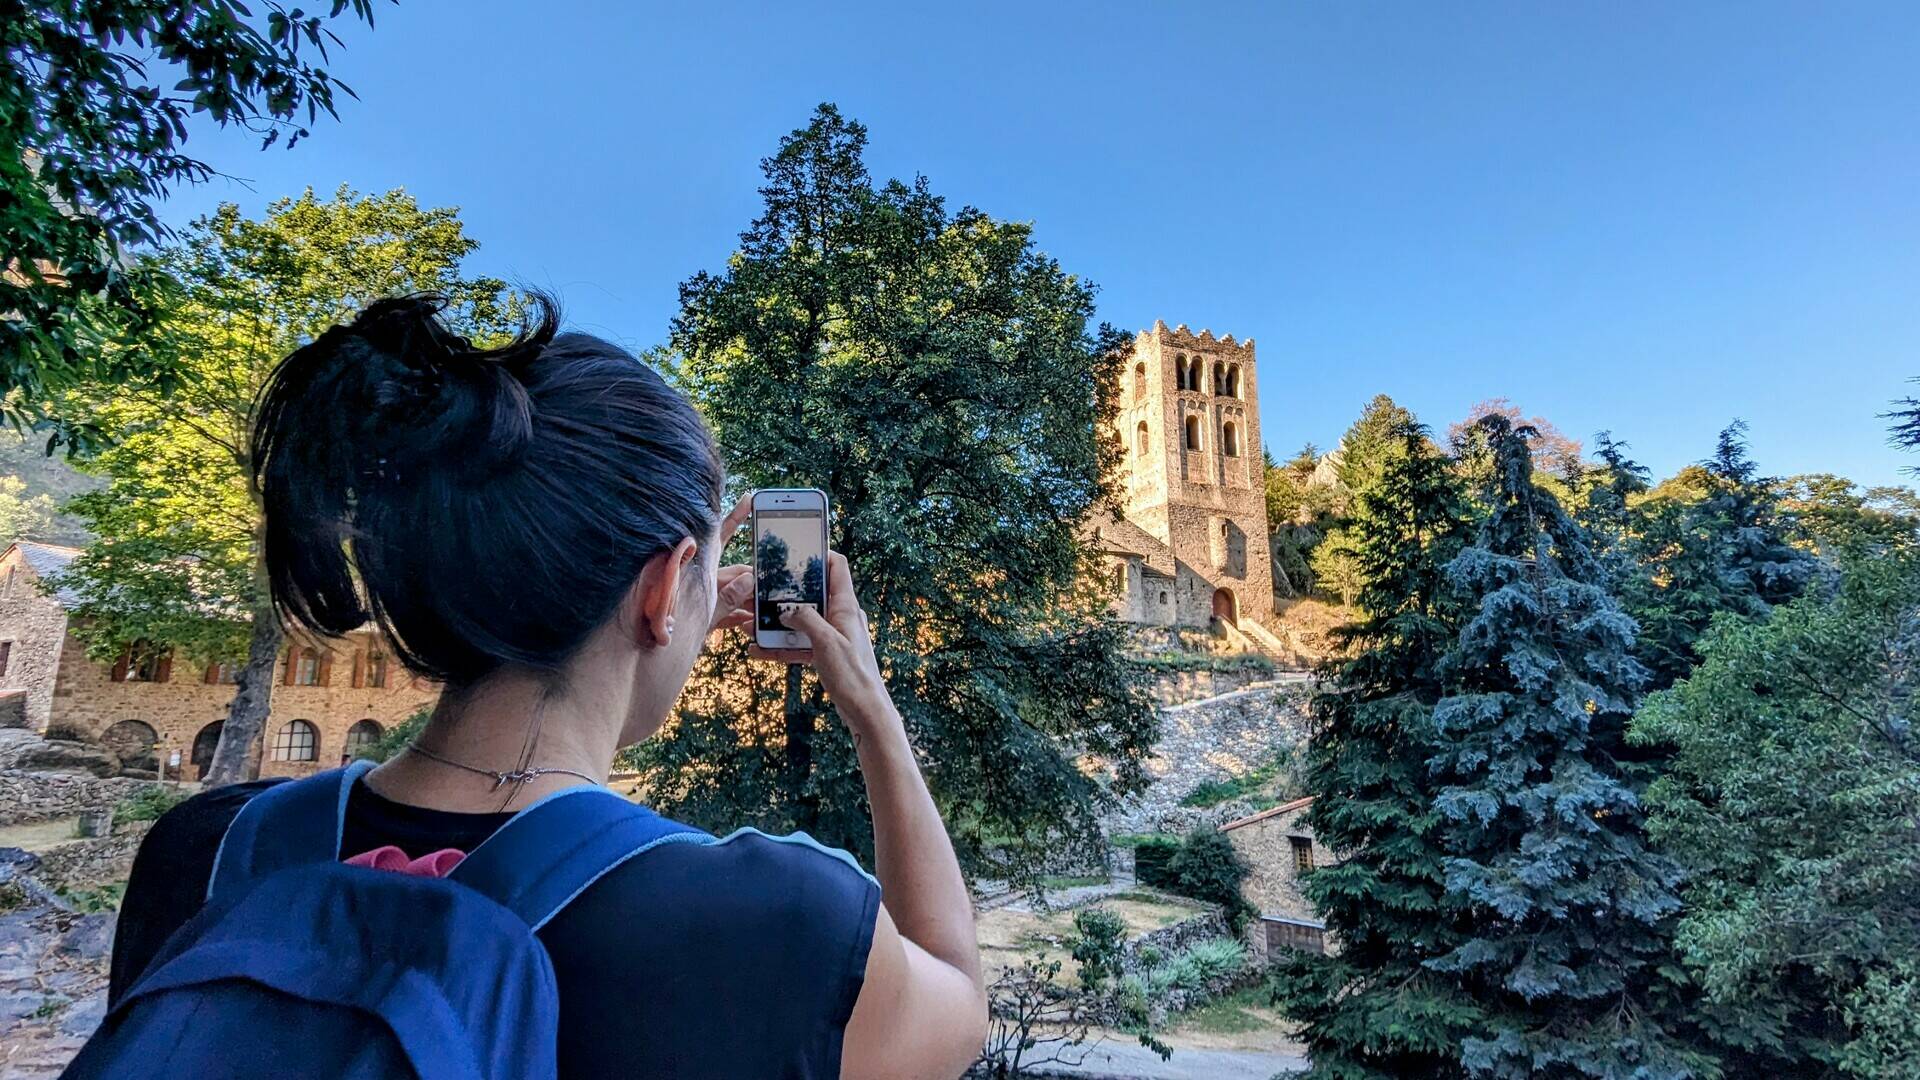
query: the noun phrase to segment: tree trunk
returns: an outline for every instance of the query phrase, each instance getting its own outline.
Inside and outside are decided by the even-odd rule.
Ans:
[[[787,801],[796,829],[810,832],[816,825],[812,803],[806,796],[806,788],[811,775],[813,752],[814,715],[803,699],[802,688],[803,666],[791,663],[786,670],[784,702],[785,728],[785,774],[783,781]]]
[[[230,705],[205,782],[209,788],[244,781],[257,772],[259,757],[257,751],[270,708],[272,690],[283,632],[269,601],[256,604],[252,617],[252,629],[247,663],[239,674],[236,693]]]

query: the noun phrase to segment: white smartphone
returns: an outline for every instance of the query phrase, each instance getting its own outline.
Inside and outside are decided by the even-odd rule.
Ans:
[[[828,504],[825,492],[817,489],[765,489],[754,492],[751,507],[753,554],[756,579],[755,602],[755,642],[767,649],[808,649],[812,646],[807,634],[785,627],[778,618],[783,604],[808,604],[824,612],[827,584],[827,538]]]

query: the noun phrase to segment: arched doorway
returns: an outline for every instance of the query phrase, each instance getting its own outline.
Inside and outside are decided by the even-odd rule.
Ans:
[[[1229,625],[1237,626],[1237,603],[1235,595],[1227,588],[1219,588],[1214,591],[1212,599],[1212,614]]]
[[[218,720],[204,726],[196,734],[191,748],[190,761],[195,770],[195,780],[204,779],[212,763],[224,722]]]
[[[122,720],[108,727],[101,737],[100,742],[118,757],[123,768],[157,772],[158,760],[154,749],[157,742],[157,732],[150,725],[138,720]]]

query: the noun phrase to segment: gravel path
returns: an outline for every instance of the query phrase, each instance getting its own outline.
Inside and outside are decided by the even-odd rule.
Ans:
[[[1222,1050],[1176,1049],[1167,1061],[1133,1041],[1115,1037],[1087,1051],[1079,1065],[1050,1065],[1033,1075],[1091,1080],[1264,1080],[1305,1070],[1306,1058],[1293,1054]]]

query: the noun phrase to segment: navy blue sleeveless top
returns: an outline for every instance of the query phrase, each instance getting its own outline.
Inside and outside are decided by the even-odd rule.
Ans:
[[[880,897],[878,884],[845,852],[822,847],[801,833],[779,838],[743,829],[710,845],[666,844],[602,877],[538,933],[553,961],[560,991],[560,1076],[569,1078],[614,1077],[833,1080],[839,1076],[843,1031],[861,987]],[[247,800],[275,780],[210,790],[182,804],[156,822],[137,855],[120,913],[112,960],[110,1002],[125,993],[171,934],[199,910],[224,829]],[[511,814],[460,814],[396,804],[358,783],[349,797],[342,850],[345,856],[391,844],[415,856],[448,847],[472,851]]]

